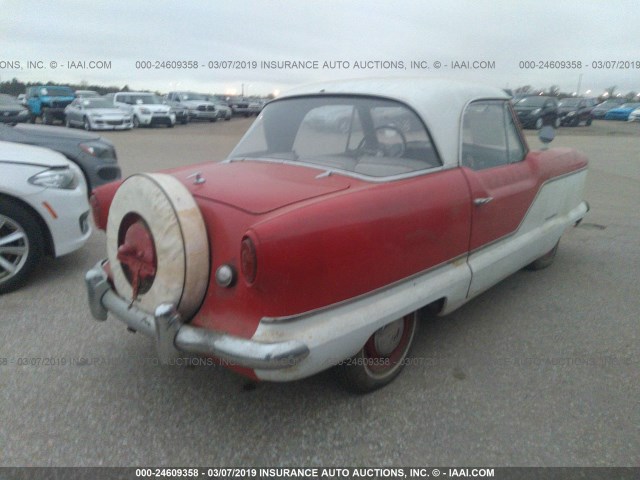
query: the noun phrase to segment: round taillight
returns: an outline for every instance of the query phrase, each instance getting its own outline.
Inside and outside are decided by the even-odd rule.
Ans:
[[[241,269],[246,281],[251,285],[255,280],[257,272],[257,257],[254,242],[248,237],[244,237],[241,243]]]

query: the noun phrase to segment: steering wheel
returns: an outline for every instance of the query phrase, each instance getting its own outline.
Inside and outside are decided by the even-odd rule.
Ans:
[[[356,148],[357,156],[360,156],[367,153],[373,156],[396,157],[402,157],[406,151],[407,147],[406,137],[400,128],[394,125],[387,124],[375,127],[376,145],[367,145],[367,137],[363,137]],[[382,130],[393,130],[399,137],[401,141],[390,145],[386,145],[378,140],[378,132]]]

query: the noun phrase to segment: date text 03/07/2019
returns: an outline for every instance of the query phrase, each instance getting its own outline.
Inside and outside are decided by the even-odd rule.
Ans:
[[[518,65],[519,69],[534,70],[580,70],[584,69],[605,70],[640,70],[640,60],[595,60],[591,61],[571,60],[519,60]]]

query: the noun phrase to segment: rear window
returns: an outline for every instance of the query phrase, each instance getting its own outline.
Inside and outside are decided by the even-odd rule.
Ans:
[[[331,96],[293,98],[275,101],[267,105],[252,127],[231,154],[230,159],[256,159],[298,162],[332,170],[337,170],[370,177],[392,177],[435,168],[442,165],[424,125],[415,113],[404,105],[390,100],[365,97]]]

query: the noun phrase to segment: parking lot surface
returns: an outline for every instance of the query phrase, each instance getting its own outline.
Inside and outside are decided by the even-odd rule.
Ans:
[[[592,209],[580,226],[565,233],[554,265],[544,271],[520,271],[447,317],[423,318],[412,351],[412,361],[393,384],[370,395],[356,396],[342,391],[332,370],[294,384],[254,384],[218,366],[158,366],[154,345],[144,336],[129,333],[119,321],[95,322],[88,311],[83,279],[84,272],[105,256],[105,234],[96,231],[84,249],[60,259],[45,261],[25,288],[0,298],[0,464],[4,466],[252,466],[377,465],[580,466],[638,465],[640,448],[640,286],[640,125],[597,121],[590,127],[562,128],[551,146],[572,146],[585,152],[591,160],[586,196]],[[234,119],[229,122],[205,123],[103,134],[115,143],[124,175],[225,158],[253,119]],[[526,131],[531,149],[540,147],[534,131]]]

